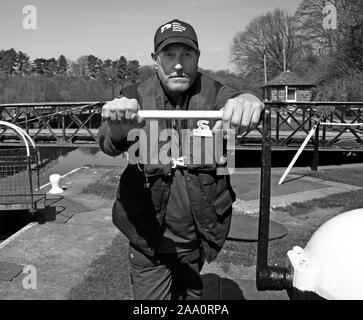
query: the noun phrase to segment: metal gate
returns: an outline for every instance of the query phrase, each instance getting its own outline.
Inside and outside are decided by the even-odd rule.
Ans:
[[[40,154],[33,141],[26,132],[13,124],[4,121],[0,121],[0,126],[5,126],[14,130],[20,138],[24,145],[11,148],[0,149],[0,210],[28,210],[31,212],[36,212],[42,200],[45,204],[45,194],[37,193],[34,192],[35,188],[39,189],[39,172]]]

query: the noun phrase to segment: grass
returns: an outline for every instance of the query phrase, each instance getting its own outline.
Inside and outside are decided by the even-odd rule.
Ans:
[[[347,211],[360,208],[363,208],[363,190],[354,191],[331,195],[321,199],[310,200],[310,201],[294,203],[286,207],[276,208],[279,210],[284,211],[296,216],[297,215],[305,214],[306,212],[315,208],[324,208],[341,207],[343,211]],[[330,181],[337,182],[363,187],[363,168],[344,168],[340,169],[322,170],[316,172],[309,172],[309,177],[317,178]]]
[[[127,239],[121,234],[115,237],[111,245],[107,248],[105,253],[93,261],[89,268],[88,272],[82,281],[72,288],[66,297],[71,300],[128,300],[132,299],[131,284],[129,274]]]
[[[347,168],[345,169],[323,170],[317,171],[319,172],[314,172],[310,174],[311,177],[318,178],[331,181],[344,183],[358,186],[363,187],[363,168]]]
[[[342,207],[342,212],[349,211],[354,209],[363,208],[363,190],[358,190],[349,192],[331,195],[321,199],[316,199],[304,202],[298,203],[293,203],[289,206],[276,208],[276,210],[287,212],[293,216],[301,215],[315,208],[323,208]]]

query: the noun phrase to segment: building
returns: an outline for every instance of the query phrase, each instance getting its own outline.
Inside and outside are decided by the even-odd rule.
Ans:
[[[299,101],[312,101],[312,90],[315,84],[307,82],[296,74],[288,70],[283,72],[279,75],[274,78],[261,87],[263,90],[263,96],[265,100],[272,101],[296,102]]]

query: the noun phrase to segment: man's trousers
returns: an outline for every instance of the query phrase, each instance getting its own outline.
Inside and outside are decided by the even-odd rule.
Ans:
[[[136,300],[192,300],[199,299],[202,295],[203,286],[200,274],[204,261],[202,250],[200,248],[187,251],[171,253],[157,253],[155,257],[149,257],[130,245],[129,248],[129,258],[131,270],[131,280],[134,298]]]

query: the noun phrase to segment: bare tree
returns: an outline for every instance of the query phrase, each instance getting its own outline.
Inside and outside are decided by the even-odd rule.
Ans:
[[[345,45],[350,33],[352,32],[352,29],[362,24],[363,20],[363,5],[362,0],[303,0],[296,11],[295,15],[295,19],[297,26],[297,33],[304,43],[308,43],[311,44],[315,52],[321,54],[325,54],[341,48]],[[333,28],[324,28],[323,20],[327,18],[327,14],[324,8],[328,6],[332,6],[336,9],[331,13],[336,15],[336,19],[337,25]]]
[[[248,25],[245,31],[238,33],[233,39],[233,43],[231,47],[231,60],[235,63],[242,74],[247,75],[257,72],[263,74],[264,62],[264,54],[266,54],[267,67],[269,78],[286,69],[290,69],[298,62],[299,58],[303,52],[303,47],[295,33],[296,29],[293,17],[289,15],[286,11],[277,8],[274,12],[254,18]],[[285,60],[284,57],[284,48],[285,50]]]

